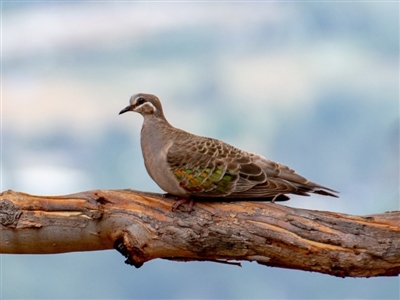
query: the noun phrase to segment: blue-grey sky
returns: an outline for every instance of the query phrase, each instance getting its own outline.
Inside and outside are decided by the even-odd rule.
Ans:
[[[168,120],[174,125],[194,133],[218,138],[245,150],[262,154],[268,158],[288,165],[312,180],[341,191],[339,200],[320,196],[294,197],[284,205],[362,215],[399,209],[399,3],[393,2],[151,2],[104,2],[88,1],[10,2],[2,1],[2,167],[1,190],[11,189],[36,194],[65,194],[92,189],[127,188],[162,192],[147,174],[142,161],[139,142],[141,116],[134,114],[118,116],[118,112],[127,105],[130,95],[140,92],[154,93],[160,97]],[[242,268],[206,263],[181,263],[156,260],[148,263],[138,270],[125,265],[123,257],[115,251],[36,256],[24,255],[1,255],[1,294],[4,299],[182,298],[347,299],[399,299],[399,278],[341,279],[319,274],[265,267],[245,262]]]

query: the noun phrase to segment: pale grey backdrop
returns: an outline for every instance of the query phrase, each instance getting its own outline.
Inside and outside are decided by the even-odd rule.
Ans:
[[[135,114],[117,115],[134,92],[156,93],[162,100],[166,115],[172,124],[198,134],[216,137],[243,149],[259,153],[290,166],[311,179],[341,191],[339,199],[318,196],[296,197],[285,205],[363,215],[399,209],[399,2],[342,2],[188,3],[98,2],[92,1],[52,2],[2,2],[2,167],[1,190],[11,189],[30,193],[56,195],[94,189],[112,189],[129,188],[160,192],[144,170],[139,143],[141,116]],[[209,263],[181,263],[158,260],[147,263],[139,270],[123,264],[124,258],[115,251],[36,256],[1,255],[1,296],[5,299],[92,299],[183,298],[382,299],[399,299],[399,278],[344,279],[318,274],[264,267],[253,263],[243,263],[243,268]]]

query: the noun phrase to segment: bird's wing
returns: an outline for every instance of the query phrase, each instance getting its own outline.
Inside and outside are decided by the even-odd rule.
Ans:
[[[254,198],[268,198],[290,193],[307,196],[311,193],[316,193],[336,197],[336,191],[308,180],[286,166],[269,160],[259,155],[242,151],[226,143],[211,138],[176,140],[169,149],[167,155],[167,161],[171,170],[179,182],[180,186],[194,196],[205,197]]]
[[[204,197],[224,197],[236,192],[242,192],[250,189],[258,184],[265,182],[267,178],[265,173],[262,168],[253,162],[249,154],[222,142],[211,138],[203,138],[201,139],[187,139],[183,141],[175,141],[169,149],[167,155],[167,161],[171,170],[179,182],[180,186],[195,196]]]
[[[310,181],[298,174],[292,169],[284,165],[266,159],[258,155],[254,155],[254,160],[262,169],[265,173],[267,178],[265,182],[261,184],[258,184],[247,190],[242,192],[233,192],[228,197],[254,198],[265,197],[272,197],[276,195],[291,193],[305,196],[309,196],[309,193],[315,193],[329,196],[338,197],[338,196],[332,193],[337,193],[337,191]]]

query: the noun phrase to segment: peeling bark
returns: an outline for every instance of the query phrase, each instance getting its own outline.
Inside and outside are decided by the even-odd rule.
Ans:
[[[178,211],[171,212],[173,201],[158,194],[144,193],[131,190],[96,190],[63,196],[37,196],[11,191],[2,192],[0,199],[0,253],[27,254],[38,254],[101,250],[115,248],[127,258],[126,263],[139,267],[149,260],[160,258],[178,261],[212,261],[240,265],[239,261],[254,261],[267,266],[304,270],[345,277],[397,276],[400,272],[400,211],[364,216],[354,216],[336,213],[293,208],[273,203],[247,202],[197,202],[190,214],[183,205]]]

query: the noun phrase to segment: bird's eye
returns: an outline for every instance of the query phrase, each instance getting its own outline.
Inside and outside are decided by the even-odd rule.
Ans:
[[[137,102],[138,105],[140,105],[146,102],[147,101],[143,98],[138,98],[136,102]]]

